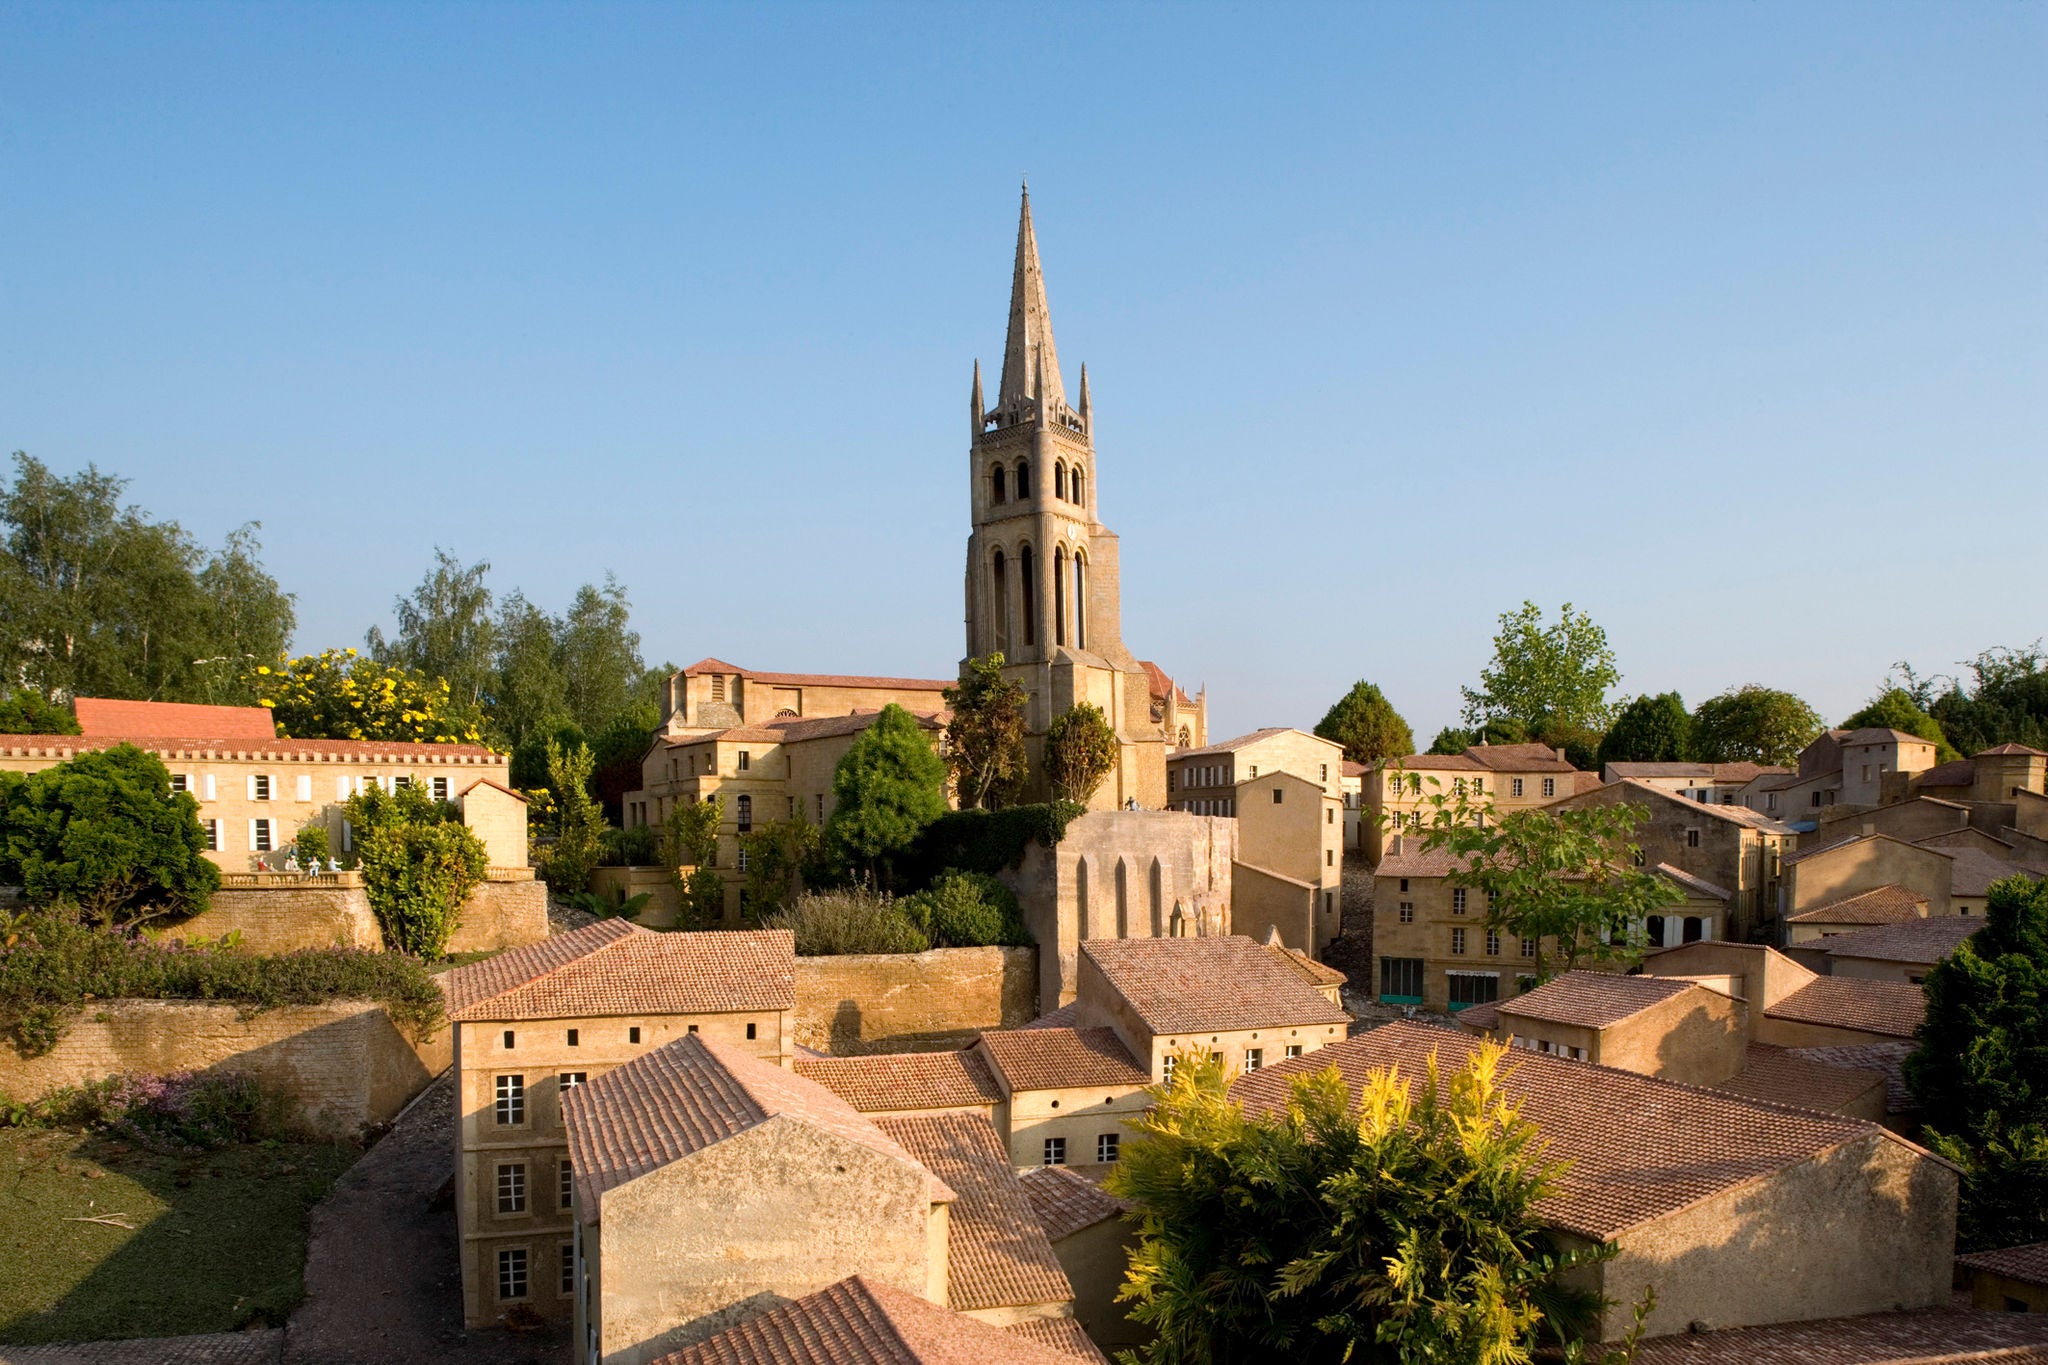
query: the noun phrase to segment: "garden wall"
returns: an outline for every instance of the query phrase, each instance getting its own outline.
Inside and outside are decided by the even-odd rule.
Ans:
[[[531,869],[492,869],[490,879],[478,886],[464,906],[458,928],[451,937],[447,952],[458,953],[514,947],[541,941],[549,936],[546,885],[535,879]]]
[[[805,1047],[840,1054],[903,1049],[907,1046],[959,1044],[979,1030],[1018,1027],[1037,1015],[1037,950],[1031,947],[937,949],[915,954],[803,957],[797,958],[795,1041]]]
[[[384,944],[359,873],[347,871],[304,877],[294,874],[228,874],[212,897],[208,910],[167,930],[164,936],[188,940],[217,939],[237,932],[246,951],[269,954],[340,945],[380,949]],[[504,948],[540,941],[548,935],[546,889],[527,868],[494,868],[464,906],[461,923],[447,947],[450,954]]]
[[[246,1074],[289,1098],[293,1122],[311,1133],[350,1138],[367,1125],[388,1121],[451,1060],[451,1030],[444,1025],[426,1041],[415,1044],[378,1003],[359,1001],[280,1007],[243,1017],[236,1006],[192,1001],[114,1000],[77,1015],[51,1052],[28,1060],[0,1042],[0,1092],[19,1100],[37,1099],[53,1089],[122,1073],[162,1074],[184,1070]]]

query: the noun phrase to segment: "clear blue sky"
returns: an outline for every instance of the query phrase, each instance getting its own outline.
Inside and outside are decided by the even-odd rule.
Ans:
[[[0,448],[128,475],[134,500],[210,541],[258,519],[270,566],[299,598],[299,648],[356,643],[444,545],[553,608],[609,568],[629,586],[650,661],[718,655],[754,668],[947,675],[960,655],[969,365],[999,365],[1020,172],[1029,172],[1061,357],[1092,372],[1103,518],[1122,535],[1126,640],[1212,699],[1213,734],[1314,720],[1355,677],[1380,681],[1426,743],[1485,659],[1496,615],[1524,598],[1581,605],[1608,628],[1629,691],[1680,688],[1690,701],[1746,680],[1795,688],[1838,720],[1903,656],[1929,668],[2048,630],[2048,5],[1595,4],[1339,6],[0,6]]]

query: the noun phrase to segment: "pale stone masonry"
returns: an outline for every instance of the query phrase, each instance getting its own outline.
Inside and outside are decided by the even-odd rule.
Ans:
[[[1546,804],[1600,785],[1600,775],[1578,771],[1556,750],[1542,744],[1527,743],[1501,746],[1475,745],[1456,755],[1413,755],[1388,761],[1362,777],[1364,812],[1361,821],[1361,837],[1368,859],[1377,864],[1384,856],[1387,840],[1404,831],[1414,833],[1433,820],[1435,798],[1451,799],[1462,792],[1475,804],[1503,812]]]

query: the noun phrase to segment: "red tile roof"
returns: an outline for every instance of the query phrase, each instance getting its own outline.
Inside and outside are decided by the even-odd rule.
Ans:
[[[796,1072],[825,1086],[861,1112],[876,1112],[992,1106],[1003,1099],[1001,1088],[983,1055],[971,1050],[884,1054],[840,1058],[799,1056],[795,1060]]]
[[[985,1048],[997,1071],[1013,1092],[1088,1087],[1132,1088],[1151,1084],[1149,1072],[1130,1054],[1112,1028],[1092,1028],[1032,1028],[986,1032],[979,1036],[979,1046]]]
[[[365,763],[506,763],[506,758],[481,745],[360,740],[225,738],[209,737],[0,735],[0,755],[61,757],[128,744],[166,759],[349,761]]]
[[[1557,976],[1528,992],[1498,1004],[1503,1023],[1511,1032],[1515,1015],[1538,1021],[1597,1029],[1608,1027],[1676,996],[1705,988],[1683,979],[1576,970]]]
[[[1747,1048],[1744,1068],[1734,1076],[1716,1084],[1716,1088],[1751,1098],[1812,1109],[1837,1112],[1874,1089],[1883,1089],[1888,1082],[1884,1071],[1832,1065],[1780,1047],[1751,1043]]]
[[[750,670],[713,658],[707,658],[682,670],[687,677],[708,674],[736,674],[751,682],[785,686],[811,686],[935,692],[958,685],[958,679],[927,679],[892,677],[765,672]]]
[[[1018,1337],[1082,1361],[1093,1362],[1097,1365],[1109,1365],[1108,1359],[1087,1335],[1080,1323],[1073,1318],[1061,1317],[1040,1317],[1009,1325],[1004,1330]]]
[[[276,724],[269,708],[138,701],[80,697],[72,705],[83,737],[133,739],[141,737],[178,738],[197,735],[222,740],[234,739],[268,741],[276,738]]]
[[[1292,965],[1247,936],[1082,941],[1079,952],[1095,963],[1108,983],[1154,1035],[1320,1024],[1349,1025],[1351,1015],[1319,993]]]
[[[794,1009],[794,935],[788,930],[722,931],[668,933],[649,930],[622,919],[607,919],[440,975],[448,1018],[457,1022],[774,1011]]]
[[[1951,915],[1912,920],[1826,937],[1814,946],[1833,958],[1853,958],[1913,965],[1930,965],[1946,959],[1962,941],[1984,926],[1982,917]]]
[[[1974,757],[2014,755],[2048,757],[2048,752],[2011,742],[2007,742],[1978,752]]]
[[[1642,1342],[1635,1365],[1841,1365],[1945,1365],[1967,1361],[1975,1365],[2035,1365],[2048,1360],[2048,1315],[1944,1309],[1877,1314],[1661,1337]]]
[[[1903,1077],[1903,1062],[1916,1048],[1912,1042],[1880,1042],[1870,1043],[1794,1048],[1785,1050],[1794,1056],[1848,1069],[1876,1071],[1884,1076],[1886,1087],[1886,1107],[1888,1113],[1906,1113],[1918,1107]]]
[[[858,1275],[759,1314],[709,1338],[654,1360],[650,1365],[1073,1365],[1081,1356],[932,1303],[912,1293]]]
[[[1841,977],[1818,977],[1784,997],[1764,1012],[1769,1018],[1820,1025],[1892,1037],[1911,1038],[1925,1016],[1925,997],[1922,987],[1908,983]]]
[[[1050,1239],[1056,1242],[1083,1229],[1120,1216],[1130,1206],[1094,1182],[1063,1165],[1028,1169],[1019,1178],[1039,1222]]]
[[[1502,1068],[1500,1090],[1535,1126],[1550,1158],[1567,1163],[1554,1193],[1537,1207],[1548,1224],[1602,1241],[1858,1139],[1896,1140],[1872,1123],[1757,1101],[1592,1064],[1516,1051]],[[1393,1067],[1412,1084],[1421,1082],[1433,1054],[1444,1071],[1462,1065],[1484,1042],[1461,1031],[1414,1023],[1394,1023],[1240,1077],[1230,1091],[1252,1113],[1270,1113],[1287,1104],[1291,1079],[1338,1066],[1355,1099],[1369,1072]]]
[[[1421,835],[1393,836],[1400,840],[1400,851],[1389,851],[1375,868],[1374,875],[1381,878],[1392,877],[1425,878],[1449,876],[1453,871],[1469,868],[1474,860],[1470,855],[1455,855],[1445,849],[1424,849]]]
[[[1901,885],[1887,884],[1870,890],[1815,906],[1787,917],[1787,923],[1831,923],[1877,925],[1894,924],[1923,917],[1929,905],[1928,898]]]
[[[601,1194],[780,1116],[790,1116],[841,1138],[927,1170],[892,1137],[821,1086],[733,1046],[691,1033],[567,1091],[561,1105],[582,1217],[598,1221]],[[933,1201],[951,1200],[954,1194],[936,1175],[930,1175]]]
[[[2042,1242],[1957,1256],[1957,1265],[1972,1270],[1985,1272],[2031,1285],[2048,1286],[2048,1242]]]
[[[1059,1263],[1010,1162],[1005,1144],[988,1119],[975,1113],[877,1118],[875,1123],[958,1195],[948,1213],[948,1306],[964,1312],[1073,1302],[1074,1288]]]

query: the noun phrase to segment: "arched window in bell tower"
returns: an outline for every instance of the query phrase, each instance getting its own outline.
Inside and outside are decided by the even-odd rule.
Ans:
[[[1070,485],[1071,501],[1082,508],[1086,508],[1085,484],[1083,470],[1078,465],[1070,472]]]
[[[1006,560],[1002,551],[998,549],[993,552],[991,564],[991,616],[994,652],[1007,652],[1009,648],[1010,622],[1010,610],[1006,579]],[[997,475],[999,488],[1002,474],[998,468]]]
[[[1003,505],[1007,500],[1006,486],[1007,480],[1005,467],[999,463],[993,467],[991,475],[991,495],[993,505]]]
[[[1018,500],[1027,500],[1032,496],[1031,473],[1028,460],[1019,460],[1016,470],[1015,486],[1015,495]]]
[[[1073,557],[1072,590],[1074,617],[1072,637],[1075,647],[1082,649],[1087,649],[1087,617],[1089,606],[1087,590],[1087,562],[1085,553],[1077,549]]]
[[[1053,570],[1054,644],[1065,645],[1068,640],[1068,619],[1066,581],[1067,554],[1065,546],[1056,547]]]
[[[1036,592],[1034,555],[1031,545],[1025,544],[1019,550],[1022,644],[1027,648],[1036,645]]]
[[[1067,473],[1065,463],[1056,461],[1054,468],[1054,498],[1065,501],[1067,492]]]

